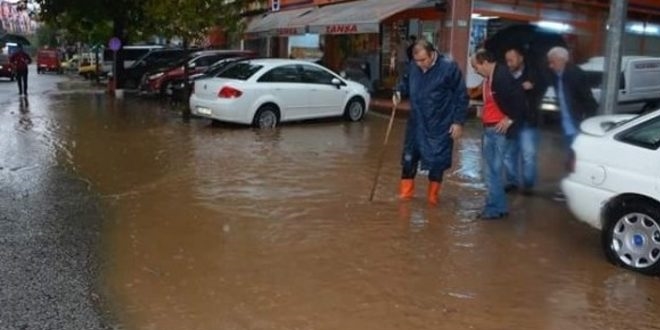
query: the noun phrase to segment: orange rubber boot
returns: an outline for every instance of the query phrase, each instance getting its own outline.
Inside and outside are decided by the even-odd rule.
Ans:
[[[436,205],[438,204],[439,197],[439,193],[441,188],[441,184],[438,182],[431,181],[429,183],[427,196],[429,204]]]
[[[414,180],[412,179],[402,179],[400,183],[400,193],[399,195],[400,199],[411,199],[414,195]]]

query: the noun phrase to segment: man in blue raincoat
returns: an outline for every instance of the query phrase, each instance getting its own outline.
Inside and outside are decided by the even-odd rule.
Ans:
[[[452,155],[454,140],[460,138],[469,103],[466,86],[459,68],[456,63],[438,53],[430,42],[421,39],[413,45],[413,60],[410,64],[407,74],[400,80],[393,97],[393,103],[397,106],[403,96],[408,96],[410,100],[411,110],[407,124],[402,159],[402,171],[400,187],[400,198],[409,200],[414,194],[414,180],[420,161],[424,170],[428,170],[429,185],[427,192],[428,203],[437,205],[444,171],[452,167]]]

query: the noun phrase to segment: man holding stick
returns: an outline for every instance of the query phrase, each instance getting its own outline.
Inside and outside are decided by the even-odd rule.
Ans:
[[[414,195],[414,181],[420,161],[424,170],[428,170],[429,183],[426,200],[432,205],[437,205],[444,171],[452,167],[453,142],[461,136],[469,102],[466,86],[459,68],[456,63],[439,54],[431,43],[425,40],[415,41],[412,49],[413,59],[408,72],[400,81],[393,96],[394,106],[399,104],[402,96],[408,96],[410,100],[411,110],[407,124],[402,157],[402,170],[399,195],[401,199],[411,199]]]

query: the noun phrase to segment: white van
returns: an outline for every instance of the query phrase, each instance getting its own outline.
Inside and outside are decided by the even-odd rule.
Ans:
[[[615,109],[615,113],[637,113],[657,109],[660,105],[660,57],[630,56],[623,56],[621,63],[621,75],[617,109]],[[597,101],[600,102],[601,98],[601,88],[603,81],[603,74],[605,63],[604,57],[594,57],[579,67],[587,74],[588,82]],[[558,111],[556,96],[554,89],[550,87],[544,98],[541,109],[547,111]]]

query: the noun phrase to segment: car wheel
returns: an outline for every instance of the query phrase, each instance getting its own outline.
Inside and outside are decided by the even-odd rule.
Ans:
[[[363,101],[359,98],[355,97],[350,100],[347,105],[345,109],[344,115],[345,119],[354,122],[360,121],[363,117],[365,113],[365,106]]]
[[[173,90],[171,82],[166,82],[161,86],[160,95],[163,96],[172,96],[173,94]]]
[[[260,108],[255,115],[253,122],[253,126],[257,128],[264,129],[270,129],[274,128],[278,125],[279,119],[279,113],[276,107],[271,105],[265,105]]]
[[[125,88],[128,89],[136,89],[138,87],[137,82],[133,79],[127,79],[125,82]]]
[[[660,274],[660,208],[648,202],[640,201],[625,202],[607,214],[602,233],[602,246],[609,261],[622,267],[649,275]]]

